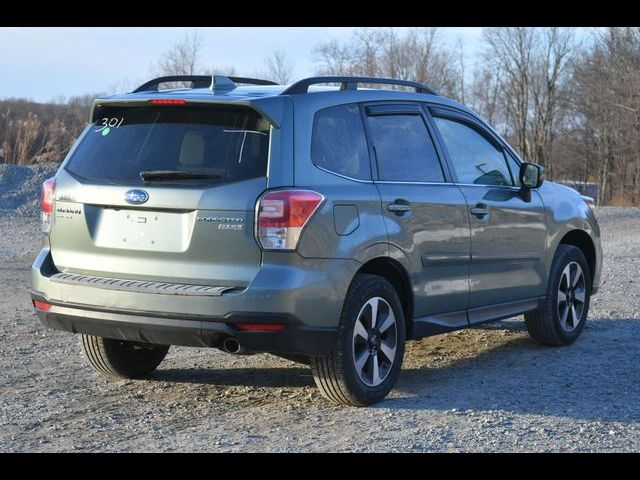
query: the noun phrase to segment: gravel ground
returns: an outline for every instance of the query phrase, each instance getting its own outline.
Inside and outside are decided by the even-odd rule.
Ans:
[[[84,363],[75,335],[44,329],[33,314],[28,295],[29,267],[39,247],[38,224],[33,220],[0,215],[0,317],[3,326],[0,332],[0,451],[376,451],[640,451],[640,292],[639,265],[640,209],[601,208],[598,213],[603,231],[605,258],[602,290],[593,300],[590,319],[581,338],[571,348],[540,347],[529,339],[521,317],[409,343],[400,380],[388,399],[371,408],[347,408],[331,405],[320,396],[307,367],[265,354],[246,357],[233,356],[216,350],[173,347],[163,364],[147,381],[112,381],[98,375]]]
[[[23,166],[0,164],[0,197],[3,201],[0,204],[0,217],[14,216],[25,217],[23,216],[36,217],[39,215],[39,190],[42,183],[45,179],[54,176],[59,164],[57,163],[44,163],[30,166]]]

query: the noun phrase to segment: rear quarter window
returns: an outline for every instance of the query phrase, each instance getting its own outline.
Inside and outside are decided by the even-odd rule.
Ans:
[[[220,184],[266,176],[270,124],[255,111],[247,107],[209,106],[134,106],[118,107],[104,106],[98,112],[97,118],[76,148],[66,167],[69,172],[84,179],[105,182],[139,185],[144,183],[139,172],[163,170],[207,173],[217,178],[213,179],[188,180],[188,184],[203,183]],[[181,180],[173,183],[186,182]]]
[[[371,180],[371,174],[368,149],[360,110],[357,104],[348,104],[331,107],[321,110],[315,114],[313,124],[311,146],[311,159],[315,165],[331,172],[357,179],[366,180]]]

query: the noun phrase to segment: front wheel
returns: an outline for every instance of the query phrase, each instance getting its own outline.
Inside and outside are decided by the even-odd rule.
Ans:
[[[315,381],[323,396],[337,404],[357,406],[366,406],[384,399],[396,382],[403,361],[405,338],[405,325],[403,311],[395,289],[386,279],[375,275],[357,274],[346,295],[338,332],[338,338],[332,352],[325,356],[311,358],[311,365]]]
[[[155,345],[138,342],[112,339],[82,334],[81,339],[81,345],[88,363],[97,371],[107,376],[123,378],[140,378],[154,371],[164,359],[169,349],[169,345]]]
[[[529,333],[532,338],[543,345],[558,346],[568,345],[574,342],[580,335],[584,327],[588,313],[591,289],[590,270],[583,252],[576,247],[568,245],[560,245],[552,263],[546,295],[543,304],[539,310],[525,314],[525,322]]]

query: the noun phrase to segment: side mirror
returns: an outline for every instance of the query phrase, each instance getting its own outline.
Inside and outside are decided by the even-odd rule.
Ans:
[[[542,185],[543,181],[543,175],[544,169],[541,165],[530,163],[522,163],[520,169],[519,176],[521,184],[524,189],[534,189],[538,188]]]

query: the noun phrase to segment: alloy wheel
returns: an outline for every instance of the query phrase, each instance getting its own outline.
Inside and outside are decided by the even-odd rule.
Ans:
[[[586,294],[586,282],[582,267],[574,261],[567,264],[560,277],[557,295],[557,312],[561,327],[568,332],[572,331],[579,325],[582,318],[585,306]]]
[[[395,361],[397,346],[397,323],[393,310],[387,301],[381,297],[373,297],[365,303],[358,314],[354,327],[352,339],[352,352],[357,374],[360,380],[366,385],[372,387],[380,385],[388,375],[392,368]]]

